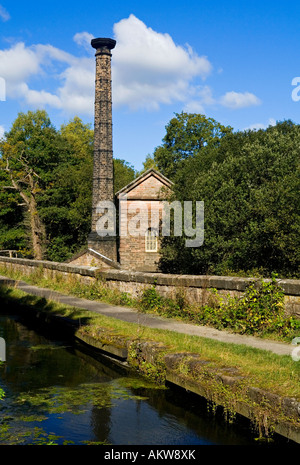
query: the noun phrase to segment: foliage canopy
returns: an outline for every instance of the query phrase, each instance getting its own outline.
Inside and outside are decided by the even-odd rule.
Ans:
[[[161,145],[155,149],[153,156],[147,155],[143,169],[153,166],[174,182],[173,199],[180,200],[204,201],[204,244],[197,248],[185,248],[185,237],[162,237],[160,268],[163,272],[197,274],[252,274],[268,276],[273,272],[285,277],[299,277],[300,249],[299,193],[300,189],[299,157],[300,151],[300,126],[290,121],[283,121],[264,130],[236,132],[212,119],[198,114],[181,113],[174,116],[166,127],[166,132]],[[11,128],[0,142],[0,249],[14,249],[30,256],[57,261],[65,260],[84,247],[90,231],[93,159],[93,130],[76,117],[57,131],[44,110],[34,112],[20,113]],[[114,159],[115,193],[138,175],[133,166],[121,159]]]
[[[173,156],[173,146],[169,149],[164,144],[161,150],[169,152],[168,164],[161,159],[161,151],[157,149],[155,153],[155,159],[162,172],[166,175],[170,173],[175,181],[174,197],[179,200],[204,201],[204,245],[198,248],[188,248],[184,246],[184,238],[176,237],[162,238],[161,271],[168,272],[199,274],[226,274],[242,272],[269,275],[273,272],[292,277],[299,276],[300,250],[300,221],[299,202],[300,180],[299,164],[300,144],[300,127],[287,120],[265,130],[240,132],[234,133],[229,130],[218,132],[214,138],[200,149],[196,142],[194,153],[190,148],[190,155],[180,159],[180,163]],[[190,131],[186,131],[185,138],[190,141]]]
[[[93,158],[93,130],[78,117],[61,126],[60,130],[55,129],[45,111],[37,110],[36,112],[20,113],[13,124],[11,130],[6,133],[0,144],[0,249],[16,250],[39,259],[43,258],[55,261],[64,261],[85,246],[91,223],[91,209]],[[135,170],[124,160],[114,159],[116,185],[115,190],[119,189],[135,178]]]

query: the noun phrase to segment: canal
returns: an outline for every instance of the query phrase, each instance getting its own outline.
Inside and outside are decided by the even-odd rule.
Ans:
[[[22,445],[65,444],[82,445],[93,444],[138,445],[256,445],[256,433],[249,428],[249,424],[242,422],[231,424],[226,421],[222,412],[211,412],[205,402],[196,396],[172,387],[160,387],[153,384],[102,356],[90,353],[86,348],[64,339],[56,333],[55,337],[37,330],[31,323],[22,321],[18,315],[7,312],[2,307],[0,317],[0,335],[6,342],[6,361],[0,365],[0,387],[5,391],[5,396],[0,402],[0,445]]]

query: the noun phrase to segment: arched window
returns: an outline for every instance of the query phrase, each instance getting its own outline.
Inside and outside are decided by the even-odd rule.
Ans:
[[[148,252],[157,252],[158,242],[157,232],[154,230],[149,229],[146,231],[145,238],[145,251]]]

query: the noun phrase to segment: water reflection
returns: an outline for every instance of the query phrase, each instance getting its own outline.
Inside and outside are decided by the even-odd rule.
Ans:
[[[0,403],[1,422],[2,426],[0,444],[36,444],[53,442],[59,445],[68,442],[75,444],[96,443],[105,443],[119,445],[186,445],[209,444],[253,444],[253,439],[248,430],[226,424],[221,417],[208,414],[206,404],[200,401],[198,397],[190,395],[182,396],[182,391],[157,387],[136,376],[104,360],[97,360],[84,351],[63,340],[50,340],[23,322],[16,316],[1,315],[0,320],[1,335],[5,338],[7,346],[6,363],[0,367],[0,386],[6,391],[6,398]]]

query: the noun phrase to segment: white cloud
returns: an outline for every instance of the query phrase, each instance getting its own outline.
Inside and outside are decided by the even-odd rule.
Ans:
[[[64,51],[49,45],[38,44],[27,48],[24,43],[17,43],[10,48],[5,50],[0,50],[0,76],[5,80],[6,86],[6,94],[7,98],[22,99],[30,106],[35,108],[48,106],[61,109],[65,112],[77,113],[79,112],[92,114],[93,110],[94,63],[93,59],[85,58],[78,58]],[[51,87],[54,85],[54,91],[30,89],[29,83],[32,78],[38,79],[44,88],[45,84],[49,76],[51,81]]]
[[[25,84],[23,88],[23,94],[26,99],[27,103],[31,106],[36,107],[44,107],[48,105],[55,108],[61,108],[62,106],[61,102],[58,96],[55,95],[45,91],[44,90],[40,91],[33,90],[29,89],[27,85]]]
[[[260,99],[253,94],[248,92],[241,93],[233,91],[229,91],[225,95],[221,97],[220,102],[223,106],[234,109],[238,109],[255,105],[259,105],[261,103]]]
[[[95,78],[94,59],[90,60],[85,58],[84,59],[78,60],[71,66],[66,69],[60,76],[62,83],[57,92],[64,110],[65,111],[73,113],[93,114],[94,110],[94,82]]]
[[[91,49],[91,41],[94,37],[93,35],[87,32],[82,32],[80,33],[76,33],[73,38],[73,39],[79,46],[83,46],[86,49],[90,51]]]
[[[268,122],[267,124],[261,123],[256,123],[252,124],[244,129],[245,130],[253,130],[266,129],[270,126],[275,126],[276,124],[276,120],[273,118],[269,118]]]
[[[54,61],[65,63],[71,65],[75,64],[78,59],[69,53],[59,49],[53,46],[48,44],[48,45],[39,44],[32,46],[33,53],[35,53],[39,62],[44,65],[52,65]]]
[[[5,8],[1,5],[0,6],[0,16],[1,20],[5,22],[9,20],[10,19],[10,15]]]
[[[177,101],[185,101],[192,90],[191,80],[195,77],[207,78],[213,67],[206,57],[200,57],[188,46],[184,47],[175,44],[170,35],[154,31],[133,15],[126,19],[122,20],[113,26],[117,44],[113,54],[113,65],[114,103],[119,104],[125,104],[133,108],[145,107],[156,109],[161,104]]]
[[[0,50],[0,77],[5,78],[8,96],[16,83],[24,82],[33,75],[37,74],[40,70],[39,61],[37,55],[32,49],[28,48],[27,49],[23,43],[19,43],[6,50]]]
[[[257,105],[261,102],[254,94],[248,93],[228,92],[219,99],[214,99],[210,85],[199,85],[199,80],[204,82],[213,69],[207,57],[198,55],[189,45],[177,45],[169,34],[154,31],[133,15],[114,24],[114,32],[117,43],[113,51],[112,64],[113,105],[125,105],[134,110],[142,108],[149,110],[157,109],[164,104],[182,103],[183,111],[205,113],[205,107],[220,104],[229,108],[237,109],[252,105]],[[36,44],[28,47],[22,42],[12,45],[9,49],[0,50],[0,75],[6,82],[6,99],[20,99],[29,106],[34,108],[47,106],[60,110],[68,116],[79,115],[93,116],[94,110],[95,62],[94,52],[90,43],[93,35],[86,31],[76,33],[73,37],[74,41],[86,54],[78,57],[50,44]]]
[[[194,91],[191,95],[192,99],[188,101],[184,107],[183,111],[190,113],[205,113],[205,106],[214,105],[217,101],[213,98],[212,89],[208,85],[200,87],[194,87]]]
[[[208,59],[197,55],[189,46],[176,45],[170,35],[157,32],[147,26],[132,14],[113,26],[117,45],[113,52],[112,66],[113,80],[113,104],[118,105],[126,105],[134,109],[142,108],[157,109],[162,104],[170,104],[178,101],[199,107],[203,98],[191,81],[196,77],[204,79],[211,73],[212,66]],[[93,35],[85,31],[74,35],[73,39],[77,44],[90,52],[88,57],[79,58],[51,45],[37,44],[27,48],[24,43],[19,43],[6,50],[0,50],[0,75],[7,81],[7,98],[22,98],[28,105],[35,106],[48,105],[55,108],[60,108],[65,112],[92,115],[94,110],[94,97],[95,63],[94,52],[90,44]],[[41,90],[31,88],[32,78],[39,79]],[[192,104],[195,97],[201,102]],[[51,78],[51,88],[46,88]]]
[[[187,102],[183,109],[184,112],[189,113],[194,113],[203,114],[205,113],[205,109],[203,105],[199,102],[201,101],[192,100],[194,101]]]
[[[254,130],[265,129],[266,127],[266,125],[262,123],[256,123],[252,124],[248,127],[243,130]]]

